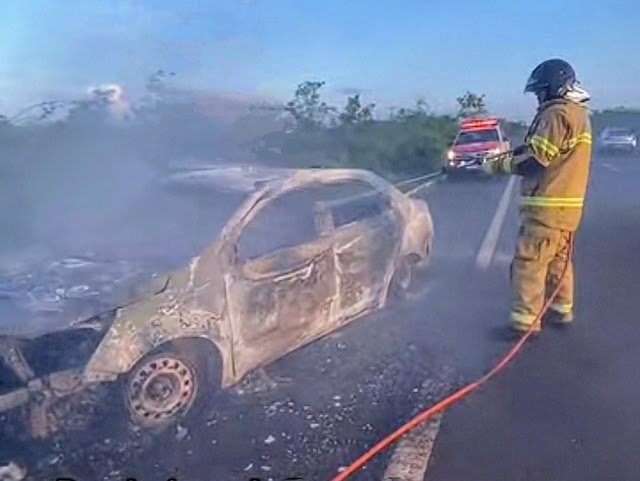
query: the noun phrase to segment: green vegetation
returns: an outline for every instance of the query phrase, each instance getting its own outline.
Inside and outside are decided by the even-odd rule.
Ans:
[[[485,94],[477,95],[471,92],[467,91],[463,96],[456,98],[459,105],[458,118],[465,118],[484,115],[488,114],[485,102]]]
[[[233,120],[216,118],[195,98],[172,84],[174,74],[159,70],[148,79],[144,96],[130,105],[129,118],[115,123],[109,109],[113,107],[113,91],[108,88],[95,90],[90,98],[79,101],[61,102],[49,101],[32,106],[11,118],[0,116],[0,155],[3,160],[27,161],[54,168],[61,158],[74,158],[81,162],[105,162],[117,155],[142,158],[157,165],[191,157],[209,160],[222,159],[229,162],[257,159],[268,164],[295,167],[325,166],[330,167],[350,166],[369,169],[387,176],[398,177],[437,171],[442,167],[443,154],[454,139],[459,118],[488,115],[485,96],[469,92],[457,98],[459,109],[455,115],[434,114],[423,100],[412,106],[395,108],[387,115],[379,115],[375,104],[366,102],[359,94],[348,96],[341,107],[330,105],[322,99],[323,81],[306,81],[297,86],[290,101],[284,104],[246,105],[246,109]],[[593,125],[596,132],[608,124],[640,129],[640,111],[618,108],[593,113]],[[521,142],[527,125],[502,119],[503,130],[514,146]],[[68,112],[61,120],[52,120],[62,109]]]
[[[598,111],[594,111],[592,115],[592,126],[594,133],[599,133],[604,127],[620,127],[633,129],[640,134],[640,109],[635,109],[623,107],[616,107]]]
[[[158,165],[189,157],[208,159],[223,158],[230,161],[257,159],[272,165],[303,167],[319,166],[332,167],[350,166],[370,169],[387,176],[402,176],[436,171],[441,168],[444,153],[455,137],[459,117],[487,114],[484,96],[467,92],[458,99],[460,109],[457,116],[437,115],[431,112],[427,104],[420,100],[410,107],[393,108],[391,113],[383,118],[376,113],[376,104],[364,102],[360,95],[348,96],[340,108],[327,104],[322,98],[323,81],[307,81],[298,85],[291,100],[283,105],[269,104],[251,106],[230,125],[211,117],[199,103],[171,84],[174,74],[160,70],[149,77],[143,97],[130,106],[129,119],[122,122],[113,122],[109,109],[112,105],[114,90],[107,88],[94,90],[91,97],[82,101],[60,102],[48,101],[29,107],[11,119],[0,118],[0,151],[19,149],[21,158],[41,157],[44,144],[49,158],[76,157],[85,149],[92,150],[91,158],[96,161],[106,161],[106,157],[120,154],[148,159]],[[60,120],[53,120],[62,109],[68,113]]]
[[[420,172],[435,170],[443,152],[454,138],[456,131],[456,121],[452,117],[431,115],[423,102],[418,102],[415,107],[399,109],[386,120],[374,120],[374,104],[363,105],[359,95],[349,97],[342,112],[319,101],[319,89],[323,83],[315,82],[301,85],[296,91],[296,97],[284,107],[295,120],[295,125],[286,131],[274,132],[263,137],[255,152],[261,157],[277,163],[306,166],[350,166],[366,168],[381,172]]]
[[[291,115],[294,123],[289,129],[264,136],[254,147],[254,151],[262,158],[285,165],[318,166],[350,166],[366,168],[387,176],[417,174],[438,171],[442,167],[443,155],[456,135],[459,118],[488,115],[484,96],[468,92],[458,98],[459,110],[456,116],[433,114],[424,101],[419,101],[411,108],[395,108],[387,118],[375,119],[375,104],[363,104],[359,95],[349,96],[342,110],[322,102],[320,92],[325,82],[308,81],[299,85],[294,94],[294,98],[284,106],[284,111]],[[526,125],[503,120],[503,127],[507,135],[515,141],[522,137],[526,129]]]

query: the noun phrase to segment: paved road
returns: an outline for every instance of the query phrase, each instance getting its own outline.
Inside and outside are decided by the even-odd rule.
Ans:
[[[128,435],[118,421],[120,400],[117,396],[107,407],[107,418],[96,429],[74,439],[61,439],[55,447],[30,443],[11,444],[12,449],[0,448],[1,462],[13,459],[27,466],[32,480],[55,479],[56,475],[95,480],[121,480],[128,476],[156,480],[175,475],[181,480],[247,480],[254,475],[268,480],[297,475],[314,480],[327,479],[398,425],[452,390],[461,380],[456,364],[454,342],[443,327],[452,322],[452,305],[459,302],[458,279],[465,277],[465,261],[472,262],[481,236],[492,216],[492,211],[501,194],[501,185],[497,182],[489,185],[475,183],[436,187],[433,193],[435,222],[449,226],[439,228],[433,266],[422,297],[360,320],[338,334],[299,351],[269,367],[265,376],[254,376],[241,386],[242,392],[225,393],[218,398],[206,419],[150,442],[143,437]],[[374,479],[381,476],[392,453],[388,452],[365,470],[358,479]],[[480,217],[469,208],[479,203],[487,204]],[[10,446],[9,439],[0,439],[0,446]]]
[[[639,355],[640,325],[637,321],[637,312],[640,305],[637,294],[640,283],[640,195],[640,163],[637,159],[620,158],[616,159],[596,159],[584,224],[578,235],[576,249],[578,305],[576,323],[570,330],[561,331],[548,329],[541,338],[530,344],[509,369],[468,400],[456,406],[444,416],[425,479],[429,481],[485,480],[568,481],[574,480],[637,479],[640,466],[637,449],[640,444],[640,421],[635,400],[640,394]],[[498,301],[474,317],[480,329],[487,328],[507,312]],[[483,277],[487,296],[498,296],[505,285],[504,275],[496,270]],[[488,350],[483,364],[502,350],[487,342]]]
[[[63,476],[86,480],[124,480],[128,476],[154,481],[176,476],[179,481],[273,479],[300,476],[307,480],[329,480],[340,469],[409,418],[486,370],[509,347],[494,334],[507,321],[507,274],[516,228],[516,203],[505,204],[504,224],[492,223],[508,182],[501,180],[486,182],[445,182],[427,193],[437,229],[434,261],[423,294],[417,299],[360,320],[337,335],[313,344],[270,366],[262,376],[253,376],[236,392],[221,394],[205,419],[152,440],[124,432],[115,420],[119,398],[107,407],[114,412],[96,429],[78,438],[61,440],[53,448],[32,443],[0,448],[1,461],[13,459],[27,466],[30,479],[41,481]],[[581,479],[602,479],[597,463],[609,468],[607,479],[631,479],[632,462],[633,431],[640,432],[632,414],[634,378],[631,347],[638,336],[630,310],[639,302],[632,298],[639,271],[637,214],[640,196],[632,197],[640,180],[640,163],[620,159],[596,163],[589,209],[577,248],[580,301],[576,329],[565,333],[545,332],[544,339],[528,348],[506,374],[443,417],[427,473],[427,480],[508,479],[543,479],[525,476],[533,466],[544,479],[573,479],[560,470],[582,465]],[[422,434],[403,456],[390,450],[351,479],[376,481],[399,472],[412,473],[405,481],[422,478],[429,456],[430,441]],[[490,265],[484,270],[477,264],[479,252],[492,252]],[[9,446],[7,440],[0,437],[0,446]],[[610,326],[624,327],[616,332]]]

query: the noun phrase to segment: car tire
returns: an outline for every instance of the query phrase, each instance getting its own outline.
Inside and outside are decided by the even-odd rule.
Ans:
[[[135,427],[144,429],[152,433],[158,433],[182,420],[197,418],[207,406],[212,394],[219,389],[220,370],[215,356],[207,349],[199,345],[201,340],[180,340],[168,343],[158,352],[150,353],[137,362],[126,377],[123,390],[125,406],[129,416],[129,422]]]

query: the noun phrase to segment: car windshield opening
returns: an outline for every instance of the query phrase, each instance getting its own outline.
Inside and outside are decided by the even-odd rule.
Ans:
[[[499,141],[498,131],[492,128],[491,130],[469,131],[465,132],[461,132],[458,137],[456,144],[460,145],[483,142],[495,142]]]

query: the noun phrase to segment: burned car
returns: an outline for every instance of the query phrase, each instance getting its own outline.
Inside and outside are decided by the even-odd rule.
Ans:
[[[186,177],[184,172],[162,185],[163,196],[149,201],[159,214],[151,221],[147,211],[132,205],[127,211],[130,226],[110,234],[92,233],[103,241],[85,242],[83,254],[39,264],[39,269],[5,275],[1,288],[0,354],[6,371],[1,373],[0,411],[25,412],[31,434],[45,439],[59,429],[73,399],[100,386],[120,386],[131,422],[143,428],[162,429],[188,413],[195,413],[211,391],[235,385],[253,371],[385,305],[394,294],[401,297],[415,286],[415,272],[428,266],[433,239],[433,225],[427,202],[412,198],[369,171],[346,169],[271,170],[261,175],[251,172],[254,189],[246,189],[246,181],[235,191],[227,175],[226,192],[212,186],[216,171],[203,169]]]

